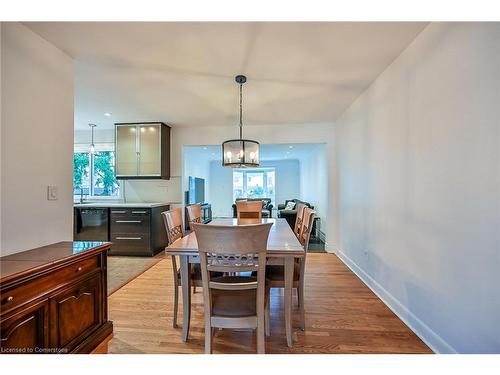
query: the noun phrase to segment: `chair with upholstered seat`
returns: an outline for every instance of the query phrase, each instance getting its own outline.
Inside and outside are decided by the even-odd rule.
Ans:
[[[245,218],[251,218],[262,219],[262,201],[260,200],[250,201],[240,200],[236,202],[237,216],[238,219]]]
[[[305,330],[304,287],[304,281],[306,257],[305,257],[294,263],[293,288],[297,288],[298,306],[299,304],[300,313],[301,329]],[[304,249],[307,255],[308,246],[314,220],[314,211],[308,207],[303,208],[303,218],[301,226],[301,230],[298,238]],[[268,289],[273,288],[285,288],[284,271],[284,265],[268,265],[266,268],[266,275],[267,281],[266,286]],[[269,324],[266,327],[266,334],[269,335]],[[268,314],[270,310],[266,310],[266,314]],[[267,319],[269,322],[269,315]]]
[[[204,225],[192,223],[197,238],[202,274],[205,316],[205,353],[212,353],[212,329],[217,328],[240,329],[251,328],[256,329],[257,339],[257,353],[265,353],[265,281],[267,244],[271,223],[254,225],[236,226]],[[243,272],[254,272],[255,276],[224,276],[214,277],[211,271],[223,272],[224,275],[234,275]]]
[[[184,237],[185,233],[182,218],[182,208],[174,208],[174,209],[167,211],[161,213],[163,218],[165,227],[167,234],[168,243],[169,245],[178,239]],[[177,328],[177,322],[179,298],[179,288],[181,284],[180,268],[177,267],[177,257],[173,255],[171,256],[174,282],[174,302],[173,323],[173,327]],[[197,286],[202,287],[201,272],[199,264],[193,264],[191,268],[191,282],[193,286],[193,291]]]
[[[192,230],[191,225],[191,223],[200,223],[202,222],[201,217],[201,205],[198,203],[186,207],[187,217],[187,221],[190,229]]]

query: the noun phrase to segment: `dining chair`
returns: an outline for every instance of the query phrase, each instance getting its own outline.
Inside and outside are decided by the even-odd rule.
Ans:
[[[297,212],[295,224],[294,228],[294,232],[297,238],[300,236],[302,225],[304,210],[304,209],[306,206],[306,205],[302,203],[298,203],[297,206]]]
[[[242,200],[240,201],[236,201],[237,213],[237,219],[246,218],[253,218],[262,219],[262,212],[263,202],[259,200],[257,201],[246,201]]]
[[[178,239],[184,237],[185,234],[182,217],[182,208],[174,208],[173,210],[161,212],[167,234],[168,246]],[[181,285],[181,281],[180,268],[177,267],[177,257],[173,254],[171,257],[172,263],[174,287],[174,302],[173,323],[173,327],[177,328],[177,322],[179,299],[179,288]],[[202,285],[200,265],[193,263],[190,277],[194,292],[197,286],[201,287]]]
[[[191,223],[201,223],[201,205],[198,203],[186,207],[187,215],[187,221],[190,229],[192,230],[191,225]]]
[[[294,264],[293,283],[292,287],[297,289],[297,296],[300,313],[300,321],[301,329],[305,330],[305,312],[304,301],[305,273],[306,255]],[[303,210],[303,217],[300,234],[298,238],[305,251],[305,255],[307,254],[315,213],[311,208],[305,207]],[[268,265],[266,268],[266,287],[269,293],[269,288],[285,288],[284,269],[284,265]],[[269,309],[266,309],[266,321],[270,322]],[[266,335],[270,335],[270,325],[266,324]]]
[[[212,354],[212,337],[214,328],[243,329],[249,328],[256,329],[257,341],[257,354],[265,353],[265,315],[266,288],[265,283],[267,242],[272,223],[240,226],[204,225],[193,222],[193,227],[196,234],[200,259],[203,288],[205,319],[205,353]],[[251,272],[251,276],[222,276],[214,277],[211,271],[221,272],[225,275],[237,275],[242,272]]]

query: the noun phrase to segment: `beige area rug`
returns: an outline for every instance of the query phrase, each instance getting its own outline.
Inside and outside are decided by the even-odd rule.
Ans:
[[[138,257],[116,256],[108,256],[107,266],[108,270],[108,295],[110,295],[135,278],[150,268],[164,258],[165,256],[163,251],[153,257]]]

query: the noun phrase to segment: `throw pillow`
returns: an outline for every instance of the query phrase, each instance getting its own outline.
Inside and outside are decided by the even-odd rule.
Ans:
[[[288,202],[285,208],[285,210],[293,210],[295,207],[296,203],[294,202]]]

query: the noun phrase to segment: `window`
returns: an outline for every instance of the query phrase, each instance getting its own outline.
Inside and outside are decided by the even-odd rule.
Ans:
[[[96,145],[96,151],[93,153],[90,152],[87,145],[75,145],[73,165],[74,179],[74,196],[78,197],[81,195],[89,196],[93,198],[99,197],[116,198],[120,196],[120,186],[115,175],[115,154],[113,150],[113,145],[104,144],[100,145]]]
[[[254,169],[233,169],[233,201],[237,198],[270,198],[274,206],[275,204],[275,168],[258,168]]]

